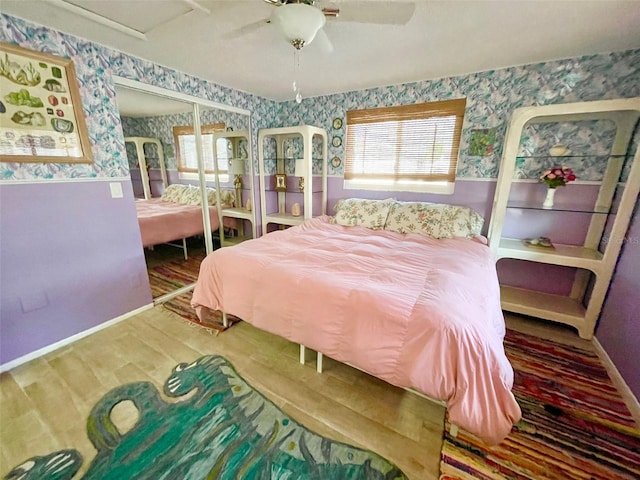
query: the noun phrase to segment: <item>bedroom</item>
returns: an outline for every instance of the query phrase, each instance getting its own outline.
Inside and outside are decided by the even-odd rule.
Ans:
[[[74,59],[82,86],[83,105],[88,112],[92,139],[96,142],[95,159],[98,181],[28,181],[38,177],[36,169],[13,171],[13,177],[2,173],[2,364],[11,362],[149,305],[151,301],[132,203],[110,199],[108,181],[129,181],[124,161],[112,162],[121,144],[111,71],[124,77],[202,97],[251,111],[254,136],[259,129],[290,124],[319,122],[330,132],[332,119],[343,114],[345,102],[370,106],[384,105],[403,95],[427,100],[450,91],[447,82],[427,79],[443,77],[425,73],[409,80],[393,79],[382,85],[404,85],[363,91],[372,85],[355,85],[354,92],[307,98],[298,106],[291,99],[292,53],[286,45],[266,55],[269,63],[281,51],[281,89],[282,101],[270,100],[273,96],[243,93],[255,91],[253,87],[230,89],[167,69],[162,61],[154,64],[63,33],[63,27],[54,28],[50,21],[16,13],[16,17],[3,14],[2,40],[38,50],[43,49]],[[531,76],[535,92],[554,93],[553,72],[559,70],[571,77],[590,70],[589,84],[578,83],[575,91],[557,92],[556,103],[575,100],[637,96],[637,75],[638,58],[636,29],[630,29],[627,46],[584,52],[594,56],[563,55],[534,60],[534,65],[496,70],[498,77]],[[637,397],[639,388],[637,347],[638,326],[636,290],[639,282],[638,245],[638,216],[636,212],[596,335]],[[496,179],[476,169],[459,170],[456,192],[444,201],[475,206],[487,219]],[[458,73],[454,78],[477,82],[480,93],[492,98],[490,105],[494,107],[514,88],[513,82],[493,85],[487,74]],[[330,177],[330,201],[355,194],[343,190],[341,177]],[[301,74],[315,76],[327,83],[336,80],[316,71],[303,52]],[[62,166],[57,176],[66,180],[93,173]],[[224,66],[223,71],[248,68],[241,59]],[[403,197],[409,199],[443,201],[441,197],[424,195]],[[512,109],[509,102],[499,124],[503,129]],[[558,29],[568,21],[560,17],[554,27]],[[38,4],[39,15],[46,15],[46,6]],[[3,2],[3,11],[9,12],[10,2]],[[588,46],[589,33],[579,39]],[[499,45],[487,44],[490,51],[499,49]],[[310,89],[310,78],[301,84]],[[267,64],[262,70],[275,74]],[[478,127],[491,126],[479,120]],[[469,15],[468,24],[478,20]],[[22,15],[37,23],[21,20]],[[586,26],[585,31],[594,30],[595,26]],[[26,307],[15,302],[19,297]],[[635,18],[630,12],[625,18]],[[89,34],[76,33],[81,38]]]

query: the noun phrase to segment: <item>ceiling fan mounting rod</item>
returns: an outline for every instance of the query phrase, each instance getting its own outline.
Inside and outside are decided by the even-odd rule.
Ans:
[[[291,45],[297,50],[301,50],[300,49],[305,46],[305,41],[302,39],[294,39],[290,41]]]
[[[291,4],[306,4],[311,6],[315,6],[316,2],[315,0],[281,0],[278,2],[280,5]]]

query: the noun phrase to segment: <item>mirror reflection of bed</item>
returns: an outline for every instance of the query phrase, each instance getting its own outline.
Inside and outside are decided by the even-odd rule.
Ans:
[[[120,112],[132,184],[149,278],[154,301],[160,302],[186,289],[196,281],[199,265],[207,251],[203,224],[204,218],[194,131],[193,103],[119,86],[115,90]],[[214,248],[219,248],[217,201],[233,204],[234,198],[233,184],[226,173],[220,176],[220,191],[216,195],[210,131],[246,128],[248,116],[213,108],[200,107],[200,123],[202,133],[203,161],[205,166],[207,202],[211,205],[209,215],[212,233],[209,244]],[[232,219],[224,219],[230,234],[237,227]],[[218,156],[219,166],[224,170],[227,166]]]

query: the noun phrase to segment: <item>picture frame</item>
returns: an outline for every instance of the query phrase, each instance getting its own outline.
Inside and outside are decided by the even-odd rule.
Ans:
[[[275,190],[279,192],[286,192],[286,185],[287,187],[286,178],[286,174],[275,174]]]
[[[73,60],[31,50],[11,44],[0,42],[0,90],[3,94],[0,99],[0,162],[93,163],[93,158],[75,72]]]
[[[471,156],[489,156],[494,153],[497,140],[497,128],[487,128],[483,129],[471,129],[468,153]]]

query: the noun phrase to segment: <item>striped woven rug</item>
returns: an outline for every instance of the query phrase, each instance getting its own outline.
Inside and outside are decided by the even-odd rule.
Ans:
[[[462,431],[453,439],[449,433],[450,424],[446,423],[440,466],[441,480],[460,479],[603,479],[640,479],[640,430],[611,381],[595,352],[553,342],[509,330],[505,339],[505,349],[515,371],[514,393],[523,413],[523,418],[512,430],[506,440],[496,447],[488,448],[474,436]]]
[[[149,278],[153,297],[156,298],[196,282],[198,276],[200,264],[205,256],[204,250],[190,250],[188,261],[181,258],[164,262],[149,269]],[[193,292],[186,292],[162,304],[163,307],[176,314],[191,323],[211,330],[215,332],[223,331],[221,315],[217,315],[218,323],[202,323],[190,303]],[[233,323],[233,317],[230,316],[230,322]]]

